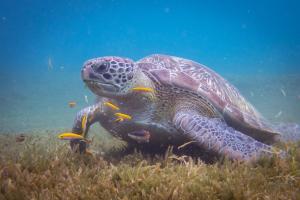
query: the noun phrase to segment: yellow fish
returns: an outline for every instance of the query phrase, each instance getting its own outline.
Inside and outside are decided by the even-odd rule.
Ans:
[[[85,134],[87,122],[87,115],[85,115],[87,114],[83,115],[82,120],[82,125],[81,123],[82,127],[82,134]]]
[[[133,118],[131,116],[123,113],[118,113],[120,112],[113,114],[119,118],[123,119],[124,120],[125,119],[130,120]]]
[[[153,92],[155,91],[151,88],[143,87],[136,87],[131,90],[136,91],[149,92]]]
[[[76,102],[74,101],[72,101],[68,103],[69,107],[72,108],[76,106]]]
[[[125,120],[122,118],[118,118],[113,122],[123,122]]]
[[[110,102],[105,102],[104,105],[109,107],[114,110],[120,110],[120,108],[112,103]]]
[[[82,139],[83,139],[85,138],[81,135],[73,133],[67,132],[66,133],[62,133],[59,135],[58,136],[59,139],[66,140]]]

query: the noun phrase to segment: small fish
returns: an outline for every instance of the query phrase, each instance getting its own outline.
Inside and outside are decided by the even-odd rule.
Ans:
[[[133,118],[131,116],[123,113],[118,113],[120,112],[113,114],[119,118],[123,118],[121,119],[125,120],[123,119],[130,120]]]
[[[52,60],[49,56],[48,61],[48,70],[52,70],[53,68]]]
[[[110,102],[105,102],[104,105],[109,107],[114,110],[120,110],[120,108],[112,103]]]
[[[72,108],[76,106],[76,102],[74,101],[70,101],[68,104],[70,108]]]
[[[85,134],[87,123],[87,115],[86,114],[82,116],[82,122],[81,120],[82,129],[82,133]]]
[[[86,103],[88,104],[88,98],[86,94],[84,97]]]
[[[23,134],[19,134],[21,135],[16,136],[16,142],[23,142],[25,139],[25,135]]]
[[[153,92],[155,91],[151,88],[143,87],[136,87],[131,90],[136,91],[149,92]]]
[[[282,111],[280,111],[273,117],[278,118],[282,115]]]
[[[286,93],[282,87],[281,90],[280,90],[283,96],[286,97]]]
[[[129,133],[128,132],[128,137],[129,137],[134,140],[138,142],[139,143],[148,143],[150,139],[150,132],[148,131],[142,130],[138,130],[140,131],[136,131]]]
[[[77,134],[68,132],[64,133],[62,133],[59,135],[58,136],[59,139],[66,140],[83,139],[82,140],[86,139],[81,135]]]
[[[64,132],[66,133],[62,133],[58,135],[58,138],[62,140],[68,140],[72,141],[76,140],[83,141],[87,143],[92,143],[92,141],[85,138],[81,135],[79,134],[68,132]]]
[[[113,122],[123,122],[125,120],[122,118],[118,118]]]

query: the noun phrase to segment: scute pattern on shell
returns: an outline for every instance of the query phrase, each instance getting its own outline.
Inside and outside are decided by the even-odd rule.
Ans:
[[[158,71],[163,73],[166,69],[170,74],[170,81],[176,81],[179,77],[191,82],[197,83],[197,88],[196,92],[204,93],[209,96],[213,94],[216,94],[219,100],[218,103],[223,104],[223,108],[228,104],[232,104],[246,112],[260,116],[255,109],[240,95],[237,89],[230,84],[223,78],[213,71],[205,66],[187,59],[171,56],[167,56],[156,54],[137,61],[140,63],[152,63],[143,68],[150,71]],[[183,80],[179,80],[182,84],[184,84]],[[162,76],[165,77],[165,75]]]
[[[237,121],[258,129],[264,129],[271,133],[272,131],[268,124],[254,107],[249,103],[244,98],[235,87],[215,72],[207,67],[193,61],[177,57],[158,54],[154,54],[142,59],[137,62],[142,70],[149,73],[154,77],[162,84],[183,88],[197,93],[207,98],[219,111],[222,114],[226,113],[228,117],[233,117]]]

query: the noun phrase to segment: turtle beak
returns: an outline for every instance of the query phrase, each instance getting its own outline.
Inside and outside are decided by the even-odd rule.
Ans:
[[[105,80],[103,80],[103,78],[99,75],[94,72],[92,68],[93,67],[86,65],[88,66],[84,66],[81,71],[81,75],[82,79],[85,83],[89,83],[91,82],[95,83],[104,84]]]
[[[92,69],[90,66],[84,66],[81,71],[81,77],[83,81],[86,81],[91,79],[90,75],[93,74]]]

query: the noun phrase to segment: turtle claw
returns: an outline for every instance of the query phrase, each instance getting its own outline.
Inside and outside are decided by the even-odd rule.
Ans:
[[[86,141],[78,139],[73,139],[75,140],[71,140],[70,143],[71,148],[74,153],[78,153],[79,152],[81,154],[86,153],[88,144],[87,143]]]
[[[87,149],[86,148],[85,154],[93,156],[94,155],[93,152]]]

